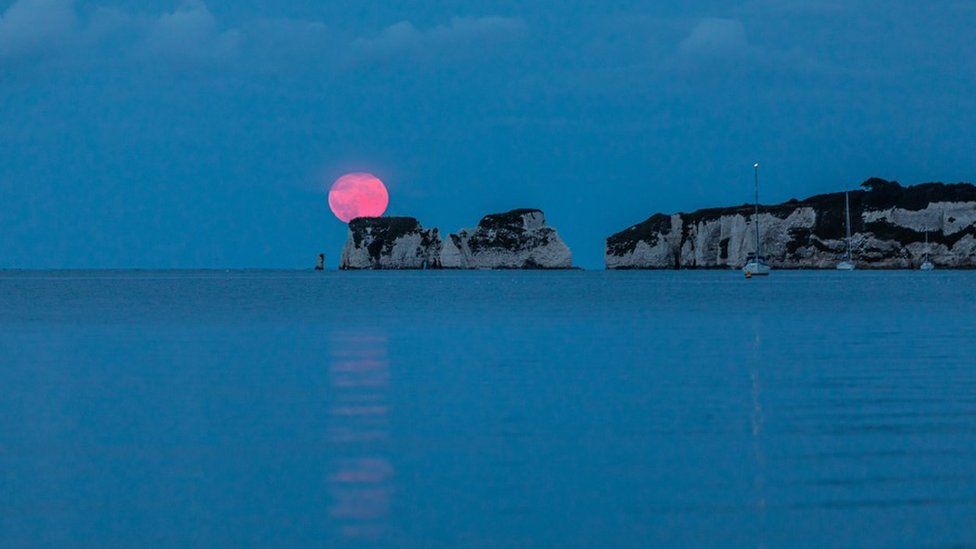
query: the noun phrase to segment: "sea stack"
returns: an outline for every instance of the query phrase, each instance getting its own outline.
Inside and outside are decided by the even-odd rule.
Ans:
[[[931,263],[940,268],[976,268],[976,186],[966,183],[949,184],[929,183],[906,187],[894,182],[873,178],[862,184],[862,189],[850,192],[852,258],[858,268],[901,269],[918,268],[928,251]],[[606,240],[605,261],[607,269],[678,269],[739,268],[745,263],[747,254],[754,251],[755,216],[752,204],[732,207],[705,209],[689,213],[655,214],[643,222],[612,235]],[[763,251],[771,267],[780,269],[834,268],[845,252],[845,192],[837,192],[758,208]]]
[[[518,209],[503,213],[486,215],[475,228],[461,230],[445,239],[441,252],[440,263],[443,268],[468,269],[567,269],[572,267],[572,255],[570,249],[559,236],[555,229],[546,225],[544,213],[537,209]]]
[[[423,229],[418,220],[411,217],[365,217],[351,220],[349,224],[349,235],[341,255],[340,270],[377,269],[419,269],[439,267],[441,241],[437,229]]]

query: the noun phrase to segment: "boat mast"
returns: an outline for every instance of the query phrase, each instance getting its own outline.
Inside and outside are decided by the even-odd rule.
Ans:
[[[755,177],[755,234],[756,260],[758,264],[761,255],[760,242],[759,208],[759,180],[758,171],[759,163],[754,163]]]
[[[851,233],[850,220],[849,197],[849,191],[845,191],[845,217],[846,239],[846,259],[849,260],[851,259]]]

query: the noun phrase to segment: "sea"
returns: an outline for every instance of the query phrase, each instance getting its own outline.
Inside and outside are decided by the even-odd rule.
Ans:
[[[0,271],[0,545],[7,547],[637,547],[660,546],[790,547],[976,547],[976,271],[788,272],[747,280],[737,271],[600,272],[22,271]]]

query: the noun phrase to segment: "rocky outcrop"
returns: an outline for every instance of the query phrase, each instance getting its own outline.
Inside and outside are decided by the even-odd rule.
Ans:
[[[572,253],[553,227],[547,226],[543,212],[536,209],[518,209],[506,213],[494,214],[483,217],[476,228],[464,229],[455,234],[450,234],[443,244],[439,263],[444,268],[471,269],[567,269],[572,267]]]
[[[485,216],[476,228],[464,229],[442,241],[437,229],[423,229],[417,219],[409,217],[356,218],[349,222],[349,235],[341,256],[340,270],[374,269],[565,269],[573,267],[571,252],[554,229],[546,225],[543,212],[535,209],[521,209],[504,213]]]
[[[865,182],[860,190],[850,191],[852,257],[859,268],[915,268],[921,263],[926,252],[938,268],[976,268],[976,186],[965,183],[952,184],[932,183],[903,187],[897,183],[875,178]],[[605,259],[607,269],[736,268],[745,264],[747,254],[754,251],[755,223],[753,205],[708,209],[690,213],[656,214],[644,221],[611,236],[606,240]],[[794,200],[778,205],[760,206],[759,223],[763,251],[773,268],[833,268],[845,251],[844,192],[813,196],[802,201]],[[924,244],[927,231],[930,245]]]
[[[380,217],[376,218],[356,218],[349,222],[349,235],[341,256],[340,269],[345,270],[370,269],[421,269],[438,267],[442,244],[437,229],[423,229],[417,219],[409,217]]]

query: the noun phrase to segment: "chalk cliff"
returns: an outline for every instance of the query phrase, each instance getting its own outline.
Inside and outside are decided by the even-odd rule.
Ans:
[[[423,229],[417,219],[409,217],[380,217],[376,218],[357,218],[349,221],[349,235],[341,256],[340,269],[345,270],[370,269],[418,269],[438,267],[442,243],[437,229]]]
[[[543,212],[536,209],[517,209],[505,213],[493,214],[483,217],[476,228],[464,229],[455,234],[450,234],[444,242],[440,262],[443,268],[474,269],[567,269],[572,267],[571,251],[554,228],[547,226]]]
[[[572,267],[572,254],[553,227],[547,226],[543,212],[535,209],[520,209],[505,213],[486,215],[476,228],[464,229],[442,241],[437,229],[423,229],[417,219],[409,217],[356,218],[349,223],[349,235],[341,256],[340,270],[371,269],[563,269]]]
[[[862,183],[862,189],[850,192],[852,257],[859,268],[915,268],[921,263],[926,251],[937,268],[976,268],[976,186],[965,183],[952,184],[930,183],[904,187],[897,183],[874,178]],[[753,205],[707,209],[689,213],[657,214],[606,239],[605,267],[614,269],[739,268],[745,263],[747,254],[754,251],[755,223]],[[776,205],[760,206],[759,221],[763,251],[773,268],[833,268],[845,251],[844,192],[813,196],[802,201],[794,200]],[[930,245],[924,244],[927,231]]]

